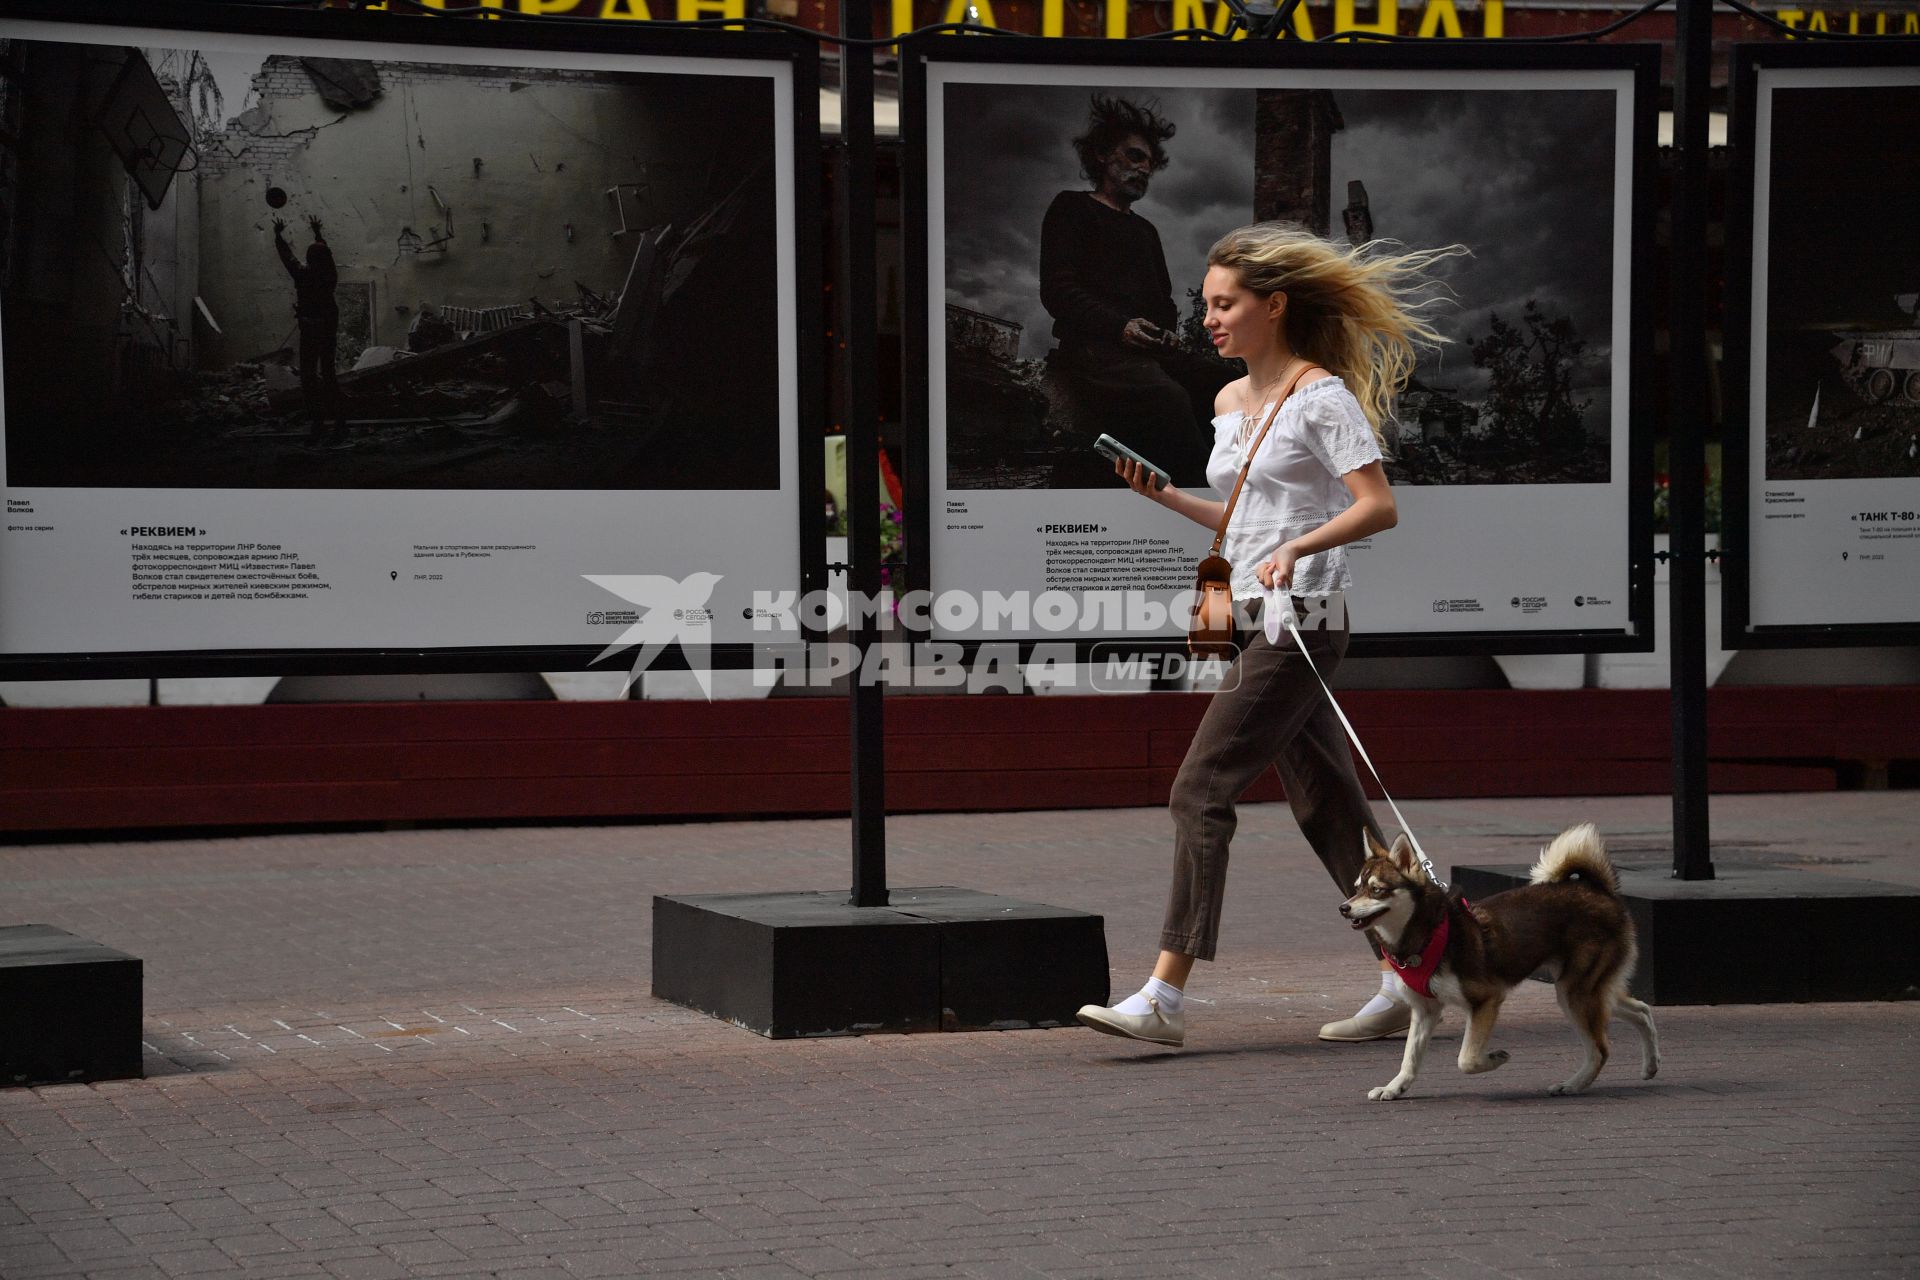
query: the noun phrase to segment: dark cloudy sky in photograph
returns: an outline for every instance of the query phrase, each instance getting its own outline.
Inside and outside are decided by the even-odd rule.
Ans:
[[[1517,323],[1529,297],[1550,315],[1569,315],[1589,347],[1578,381],[1594,401],[1587,420],[1596,431],[1606,424],[1611,311],[1615,94],[1602,90],[1366,90],[1335,90],[1345,127],[1333,139],[1331,196],[1336,237],[1350,179],[1365,183],[1377,234],[1420,247],[1463,242],[1475,255],[1445,270],[1458,304],[1439,309],[1439,328],[1459,343],[1422,362],[1422,379],[1475,400],[1482,389],[1465,347],[1468,340],[1486,334],[1491,312]],[[1070,141],[1084,130],[1091,91],[1155,100],[1179,130],[1165,145],[1172,159],[1135,210],[1155,223],[1165,249],[1177,304],[1185,315],[1186,290],[1201,283],[1206,249],[1222,232],[1253,218],[1254,90],[996,85],[949,85],[945,104],[947,300],[1024,324],[1021,357],[1038,359],[1052,346],[1051,320],[1038,303],[1037,274],[1040,223],[1049,202],[1062,189],[1086,189]]]
[[[947,300],[1024,324],[1021,357],[1037,360],[1052,346],[1052,320],[1040,305],[1037,282],[1041,223],[1049,203],[1060,190],[1092,188],[1081,176],[1072,139],[1086,131],[1089,96],[1096,91],[1142,103],[1153,100],[1178,131],[1164,144],[1172,162],[1154,177],[1148,195],[1133,208],[1152,222],[1160,236],[1181,315],[1187,310],[1186,289],[1200,286],[1207,249],[1223,232],[1250,219],[1253,202],[1253,94],[1251,90],[1144,89],[1010,85],[955,85],[946,93]]]
[[[1865,327],[1904,328],[1908,312],[1896,298],[1920,289],[1920,130],[1920,85],[1776,88],[1772,96],[1770,151],[1768,321],[1773,329]],[[1884,128],[1883,123],[1908,119],[1907,128]],[[1848,234],[1830,234],[1835,227],[1849,227]]]

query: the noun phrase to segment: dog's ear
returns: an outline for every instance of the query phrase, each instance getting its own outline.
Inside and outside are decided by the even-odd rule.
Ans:
[[[1418,858],[1408,835],[1403,832],[1396,839],[1391,851],[1391,860],[1403,873],[1416,880],[1425,880],[1424,869]]]
[[[1375,837],[1371,829],[1363,828],[1362,841],[1363,860],[1367,858],[1387,858],[1391,856],[1388,848],[1379,842]]]

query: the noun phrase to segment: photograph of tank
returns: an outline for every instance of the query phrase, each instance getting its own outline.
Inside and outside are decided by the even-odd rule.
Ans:
[[[1098,488],[1120,483],[1090,444],[1105,431],[1167,469],[1179,485],[1204,486],[1215,391],[1244,370],[1217,357],[1205,333],[1199,289],[1209,245],[1225,231],[1253,220],[1281,219],[1354,244],[1380,238],[1423,248],[1461,242],[1474,252],[1446,271],[1432,316],[1449,344],[1423,358],[1387,429],[1389,478],[1404,485],[1606,483],[1612,452],[1615,264],[1621,262],[1615,213],[1617,93],[1601,89],[1276,89],[956,83],[942,86],[944,197],[931,237],[945,264],[945,427],[951,489]]]
[[[1776,88],[1771,92],[1771,137],[1761,141],[1768,157],[1765,306],[1755,312],[1767,328],[1755,341],[1765,353],[1765,476],[1770,480],[1920,476],[1920,128],[1920,84]]]
[[[0,103],[9,142],[0,176],[4,285],[0,290],[6,480],[11,486],[294,489],[769,489],[778,488],[780,327],[775,85],[772,76],[360,59],[27,40],[5,40]]]

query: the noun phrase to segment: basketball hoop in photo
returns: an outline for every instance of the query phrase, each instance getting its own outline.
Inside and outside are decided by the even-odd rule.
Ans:
[[[197,161],[188,127],[176,112],[144,57],[136,50],[128,49],[120,72],[107,96],[98,118],[99,127],[154,211],[161,207],[175,174],[192,169]]]

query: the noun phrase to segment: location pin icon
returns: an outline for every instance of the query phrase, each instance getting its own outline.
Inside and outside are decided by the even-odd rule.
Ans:
[[[397,571],[390,571],[390,580],[397,581]]]

